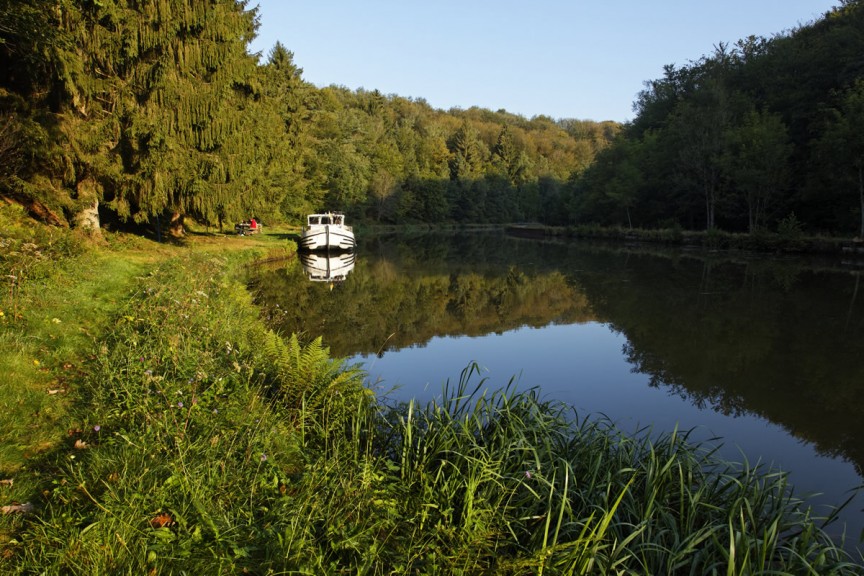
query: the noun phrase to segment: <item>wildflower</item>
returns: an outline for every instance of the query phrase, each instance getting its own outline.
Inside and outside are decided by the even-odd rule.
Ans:
[[[532,474],[530,470],[524,472],[525,478],[530,480],[532,478]]]
[[[218,414],[218,409],[216,408],[215,407],[212,411],[213,414]]]
[[[184,405],[182,401],[178,401],[177,406],[180,408],[182,408]]]
[[[58,318],[54,317],[55,318],[52,318],[51,322],[55,324],[59,324],[63,322]]]
[[[93,426],[93,430],[96,432],[99,432],[101,430],[101,426],[97,424]]]
[[[40,365],[40,361],[36,359],[33,360],[33,365],[38,367]]]
[[[262,453],[260,457],[260,461],[263,462],[267,460],[268,458],[269,457],[265,454],[267,453]]]
[[[144,374],[150,376],[152,376],[153,372],[151,369],[147,369],[149,370],[145,370]]]

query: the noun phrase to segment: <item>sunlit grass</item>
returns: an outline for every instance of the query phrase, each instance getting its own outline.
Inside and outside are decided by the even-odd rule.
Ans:
[[[0,423],[0,438],[16,438],[16,443],[4,442],[0,452],[0,471],[20,466],[25,452],[44,449],[56,435],[57,420],[62,417],[70,391],[69,384],[81,370],[96,342],[106,330],[119,304],[134,288],[135,276],[143,270],[142,263],[94,252],[61,259],[43,275],[25,280],[17,291],[15,304],[10,306],[7,298],[2,305],[4,312],[0,326],[0,371],[4,376],[6,386],[0,387],[0,406],[5,416]]]

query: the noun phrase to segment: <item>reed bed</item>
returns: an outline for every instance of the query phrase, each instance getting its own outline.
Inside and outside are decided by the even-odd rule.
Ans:
[[[686,433],[625,436],[603,418],[581,418],[565,406],[543,400],[537,390],[517,391],[512,383],[493,393],[472,365],[432,403],[389,406],[362,386],[362,372],[330,358],[322,342],[275,335],[261,324],[238,271],[249,256],[205,253],[174,257],[143,277],[71,388],[76,396],[75,424],[55,450],[39,455],[16,473],[14,485],[0,489],[3,500],[30,504],[31,513],[0,515],[0,528],[12,537],[0,544],[0,572],[12,574],[721,574],[863,574],[860,561],[830,539],[804,502],[795,497],[783,473],[718,461],[709,448],[691,444]]]

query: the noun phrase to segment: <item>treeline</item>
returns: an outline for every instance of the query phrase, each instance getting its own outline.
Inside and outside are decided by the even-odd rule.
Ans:
[[[185,218],[218,227],[252,215],[268,221],[297,221],[307,212],[324,209],[347,211],[354,222],[498,222],[537,221],[553,225],[594,224],[646,228],[717,229],[754,232],[779,230],[864,236],[864,39],[864,0],[845,0],[819,20],[768,39],[751,36],[680,67],[668,65],[662,78],[647,82],[635,103],[636,117],[628,124],[522,116],[479,108],[436,110],[423,100],[333,86],[319,89],[304,80],[290,50],[278,43],[265,57],[248,52],[258,24],[257,10],[241,0],[170,0],[85,2],[80,0],[0,0],[0,196],[15,199],[44,221],[94,228],[106,222],[132,222],[180,232]]]
[[[547,212],[560,210],[564,184],[583,172],[620,129],[618,123],[526,117],[476,108],[438,111],[425,102],[363,90],[352,91],[339,87],[318,88],[305,81],[290,51],[278,43],[265,58],[248,52],[258,24],[257,9],[240,0],[152,0],[148,1],[0,0],[0,195],[17,200],[45,221],[94,228],[108,221],[137,223],[180,232],[185,218],[220,227],[253,214],[267,221],[294,221],[307,212],[326,208],[350,212],[355,221],[464,221],[499,222],[543,219]]]
[[[636,116],[614,144],[601,152],[596,161],[567,191],[568,223],[592,223],[646,228],[673,227],[754,232],[795,229],[808,232],[864,236],[864,31],[864,1],[842,0],[840,5],[815,22],[768,39],[750,36],[731,46],[721,43],[712,54],[681,67],[666,66],[663,77],[646,83],[635,104]]]

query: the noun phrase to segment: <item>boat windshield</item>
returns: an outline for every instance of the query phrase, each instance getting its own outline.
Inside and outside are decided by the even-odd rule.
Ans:
[[[344,215],[335,214],[316,214],[314,215],[309,215],[307,221],[309,226],[318,225],[325,225],[332,224],[339,225],[343,224]]]

